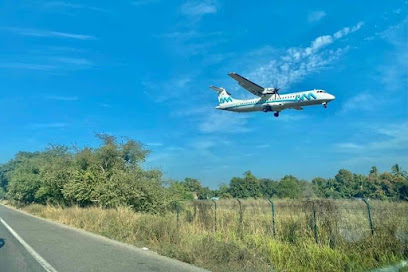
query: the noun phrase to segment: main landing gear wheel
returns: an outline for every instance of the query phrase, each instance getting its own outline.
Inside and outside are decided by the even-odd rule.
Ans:
[[[275,112],[274,115],[275,117],[279,117],[279,112]]]

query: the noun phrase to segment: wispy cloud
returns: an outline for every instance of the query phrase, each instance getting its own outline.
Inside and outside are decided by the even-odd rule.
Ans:
[[[371,111],[378,110],[378,107],[383,101],[376,98],[372,95],[368,93],[364,92],[366,93],[361,93],[353,96],[349,99],[344,102],[340,111],[339,110],[339,114],[342,114],[347,113],[353,111]]]
[[[360,150],[364,147],[363,146],[355,143],[349,142],[345,142],[343,143],[339,143],[334,145],[340,150],[338,151],[345,151],[343,150],[350,151]]]
[[[17,61],[0,63],[0,68],[7,69],[13,69],[32,70],[48,72],[67,71],[86,69],[93,67],[95,65],[90,60],[83,58],[75,58],[67,56],[20,56],[19,59],[26,59],[27,62]]]
[[[259,144],[261,145],[257,145],[254,147],[261,149],[265,149],[271,147],[271,145],[269,144]]]
[[[54,70],[57,68],[56,67],[52,65],[41,64],[31,63],[13,62],[9,62],[7,63],[0,63],[0,68],[11,69],[17,69],[30,70],[45,71],[49,71]]]
[[[69,64],[77,66],[91,66],[94,64],[89,60],[84,58],[80,58],[64,57],[58,56],[60,57],[54,57],[51,59],[57,62],[65,64]]]
[[[79,97],[75,96],[60,96],[48,95],[50,96],[45,96],[45,98],[49,100],[66,101],[78,101],[79,99]]]
[[[289,87],[291,84],[301,80],[306,76],[314,72],[320,71],[321,69],[325,68],[331,63],[339,58],[344,52],[348,50],[348,47],[333,49],[328,49],[326,48],[337,40],[342,38],[358,30],[363,26],[362,21],[353,27],[346,27],[338,31],[332,35],[326,35],[320,36],[313,40],[308,47],[304,48],[293,47],[286,50],[286,53],[278,59],[273,59],[266,64],[257,67],[248,77],[252,79],[265,87],[272,86],[276,84],[280,87],[285,88]]]
[[[188,1],[183,4],[180,9],[182,14],[187,16],[192,17],[199,19],[203,16],[209,14],[213,14],[217,13],[217,7],[215,1],[207,0],[203,1]]]
[[[70,9],[86,9],[99,12],[109,12],[105,9],[93,6],[86,5],[75,3],[63,1],[49,1],[51,2],[47,2],[43,3],[43,7],[49,9],[65,9],[63,10]]]
[[[316,10],[318,11],[309,12],[308,17],[308,21],[311,22],[317,22],[324,18],[327,15],[325,11],[320,10]]]
[[[159,142],[150,142],[145,144],[148,146],[151,147],[159,147],[163,146],[163,143]]]
[[[161,39],[165,39],[166,43],[166,46],[170,46],[174,48],[175,51],[181,55],[188,56],[197,55],[201,55],[205,54],[206,56],[209,54],[209,50],[215,47],[221,43],[225,40],[224,33],[218,31],[214,32],[201,32],[194,30],[190,30],[188,31],[178,31],[154,35],[154,37]]]
[[[248,115],[238,115],[233,113],[227,112],[217,111],[213,111],[208,114],[204,116],[204,120],[201,121],[198,128],[201,132],[206,133],[243,133],[251,131],[247,126],[247,121],[249,117]]]
[[[0,30],[7,31],[18,35],[36,37],[62,38],[80,40],[93,40],[97,39],[96,37],[89,35],[61,32],[48,30],[34,29],[15,27],[0,27]]]
[[[143,86],[147,89],[143,92],[155,100],[154,101],[159,103],[167,101],[181,96],[190,90],[188,88],[193,79],[193,75],[185,75],[177,78],[173,78],[169,81],[158,83],[157,81],[149,80],[142,82]],[[151,95],[152,91],[154,92],[154,95]]]
[[[68,126],[68,124],[66,123],[62,123],[56,122],[54,123],[34,123],[30,124],[27,126],[28,128],[37,129],[46,129],[59,128],[63,128]]]
[[[374,128],[370,128],[375,136],[370,140],[365,139],[364,142],[343,142],[335,144],[335,147],[338,152],[353,153],[358,153],[364,155],[376,155],[379,157],[383,156],[383,152],[391,153],[394,152],[401,152],[403,153],[408,152],[408,137],[405,136],[408,135],[408,123],[407,122],[403,123],[398,123],[383,125],[380,127]]]
[[[158,0],[138,0],[136,1],[132,1],[131,4],[135,6],[142,6],[150,4],[157,3],[160,1]]]
[[[408,84],[408,45],[407,38],[408,20],[407,16],[402,22],[396,25],[390,27],[379,35],[383,39],[392,45],[394,49],[388,56],[388,62],[380,66],[378,69],[380,76],[378,77],[383,84],[386,90],[391,91],[406,91]]]
[[[98,105],[102,107],[105,108],[112,108],[112,105],[107,103],[102,103]]]

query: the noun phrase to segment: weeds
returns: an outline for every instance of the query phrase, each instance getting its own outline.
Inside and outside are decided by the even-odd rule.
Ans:
[[[180,225],[178,229],[175,211],[162,215],[135,213],[131,208],[121,207],[116,209],[88,208],[73,207],[69,208],[35,205],[30,205],[24,208],[28,212],[56,221],[103,235],[110,238],[138,246],[145,246],[162,254],[215,271],[363,271],[397,263],[408,258],[408,203],[371,202],[375,233],[371,235],[364,203],[357,201],[335,201],[325,200],[305,201],[275,201],[276,221],[276,236],[272,236],[271,227],[272,222],[271,207],[269,202],[261,200],[242,201],[241,213],[237,200],[222,200],[217,203],[217,222],[215,222],[215,207],[212,202],[198,201],[183,203],[180,209]],[[317,227],[319,237],[317,245],[315,240],[314,223]],[[313,216],[313,208],[316,215],[316,223]],[[216,223],[217,231],[213,231]]]

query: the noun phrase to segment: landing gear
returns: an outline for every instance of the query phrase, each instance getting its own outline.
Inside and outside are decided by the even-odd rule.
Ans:
[[[278,111],[274,113],[275,118],[276,117],[279,117],[279,111]]]
[[[323,108],[327,108],[327,102],[323,102],[323,104],[322,102]]]
[[[269,105],[267,105],[263,107],[263,112],[265,112],[265,113],[273,110],[271,108]]]

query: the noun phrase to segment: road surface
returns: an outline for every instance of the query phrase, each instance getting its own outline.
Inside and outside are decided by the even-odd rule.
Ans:
[[[203,269],[144,250],[77,229],[29,215],[9,207],[0,204],[0,272],[38,271],[42,272],[46,271],[53,272],[78,271],[85,272],[96,271],[100,272],[125,271],[136,271],[140,272],[157,271],[205,271]]]

